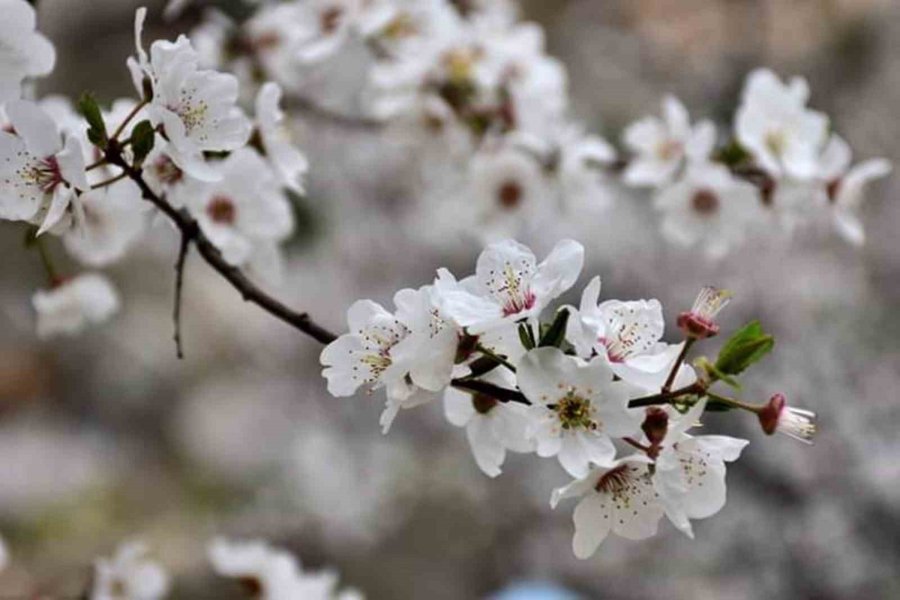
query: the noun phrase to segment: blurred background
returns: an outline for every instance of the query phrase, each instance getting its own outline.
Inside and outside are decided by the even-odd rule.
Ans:
[[[725,330],[758,316],[779,342],[749,380],[745,396],[761,400],[780,390],[796,405],[818,411],[821,432],[812,448],[782,437],[766,438],[751,418],[708,418],[707,429],[751,439],[743,459],[729,469],[729,503],[717,517],[696,523],[692,542],[663,522],[658,536],[638,543],[611,537],[590,561],[578,561],[571,553],[571,504],[550,511],[549,492],[568,478],[555,462],[511,454],[498,480],[485,478],[471,459],[463,431],[446,423],[439,404],[403,412],[387,437],[377,425],[382,393],[335,400],[325,392],[316,343],[247,304],[194,255],[189,261],[184,294],[185,360],[176,360],[170,317],[177,238],[161,227],[110,273],[126,303],[114,321],[74,339],[37,342],[29,297],[45,280],[38,257],[22,248],[23,228],[0,223],[0,527],[14,561],[0,576],[2,597],[43,592],[53,597],[74,596],[84,589],[94,556],[110,554],[121,539],[145,539],[176,579],[172,598],[231,598],[237,589],[212,577],[204,547],[213,534],[266,538],[297,553],[307,568],[335,567],[343,580],[375,600],[489,598],[508,586],[536,582],[535,597],[549,584],[568,589],[573,598],[743,598],[840,599],[900,597],[900,272],[898,177],[890,177],[871,190],[864,208],[868,245],[856,251],[835,236],[803,235],[788,246],[756,244],[715,264],[661,240],[645,198],[636,193],[590,223],[551,223],[526,240],[540,257],[561,237],[574,237],[587,246],[587,264],[578,288],[599,273],[605,298],[659,298],[667,312],[671,342],[675,314],[689,305],[700,285],[711,283],[735,290],[736,298],[723,317]],[[656,109],[667,91],[680,96],[694,116],[729,121],[747,71],[759,65],[809,78],[813,107],[826,112],[860,158],[883,156],[900,163],[900,5],[889,0],[529,0],[522,4],[523,17],[546,27],[549,51],[568,67],[574,111],[592,129],[615,141],[625,124]],[[307,196],[298,207],[302,225],[290,247],[286,282],[278,295],[336,332],[345,329],[345,309],[359,297],[388,304],[395,289],[426,284],[440,265],[462,275],[473,270],[479,244],[414,230],[404,218],[416,200],[404,177],[405,154],[384,147],[378,130],[348,126],[309,112],[292,124],[311,165]],[[40,28],[56,45],[59,59],[54,75],[40,83],[40,94],[93,92],[106,101],[132,92],[124,61],[132,51],[132,0],[41,0]],[[153,16],[146,40],[188,32],[197,22],[193,12],[170,24],[160,20],[162,2],[147,2]],[[59,263],[75,269],[58,245],[53,248]]]

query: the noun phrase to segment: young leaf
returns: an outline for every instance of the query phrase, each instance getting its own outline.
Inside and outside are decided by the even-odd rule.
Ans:
[[[108,138],[105,124],[99,107],[93,96],[88,93],[83,94],[78,103],[79,112],[83,115],[89,126],[87,134],[92,144],[101,148],[105,148]]]
[[[518,329],[520,341],[526,350],[532,350],[535,346],[534,335],[530,326],[525,323],[520,323]]]
[[[758,361],[773,349],[774,343],[774,337],[764,332],[758,321],[752,321],[736,332],[723,346],[715,363],[716,370],[727,375],[737,375],[741,373],[752,364]]]
[[[566,327],[570,314],[568,310],[564,308],[558,311],[555,319],[541,337],[538,345],[541,347],[559,347],[565,338]]]
[[[155,140],[155,132],[152,124],[147,119],[137,124],[132,131],[131,138],[131,144],[135,163],[140,164],[153,149]]]

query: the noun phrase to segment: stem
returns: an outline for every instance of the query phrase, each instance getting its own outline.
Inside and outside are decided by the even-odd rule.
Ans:
[[[759,412],[762,407],[751,405],[730,397],[722,396],[711,392],[707,392],[706,395],[711,399],[726,405],[741,409],[746,410],[755,414],[759,413]]]
[[[175,294],[173,314],[174,330],[174,339],[176,346],[177,358],[184,359],[181,331],[181,310],[184,272],[186,260],[190,246],[190,238],[182,234],[178,258],[176,262],[176,273]]]
[[[117,141],[119,137],[126,127],[140,111],[142,109],[148,104],[147,100],[143,100],[135,106],[116,129],[111,137],[111,141]]]
[[[671,388],[676,377],[677,373],[685,359],[692,345],[696,342],[696,338],[688,337],[671,370],[662,388],[662,392],[668,392]]]
[[[127,173],[123,172],[116,176],[109,179],[93,185],[91,187],[92,190],[103,188],[113,184],[127,177]]]
[[[90,164],[85,167],[85,171],[88,172],[105,165],[109,163],[104,156],[103,158],[99,159],[93,163]]]
[[[501,402],[515,402],[527,405],[532,403],[520,392],[503,388],[487,382],[477,380],[457,379],[451,382],[451,386],[464,390],[487,395],[496,399]]]
[[[642,444],[630,437],[624,437],[623,441],[636,448],[646,453],[650,450],[650,448]]]
[[[513,372],[516,372],[516,367],[509,362],[506,358],[496,353],[492,350],[480,344],[476,344],[476,350],[500,364]]]
[[[703,393],[706,391],[705,385],[698,381],[690,385],[678,389],[633,399],[629,401],[628,406],[630,408],[643,407],[669,403],[672,400],[684,395]]]
[[[138,185],[145,200],[149,201],[177,226],[182,235],[188,238],[196,247],[202,258],[240,293],[245,301],[252,302],[270,314],[324,344],[334,341],[337,336],[314,322],[307,313],[295,311],[263,291],[247,278],[243,271],[225,261],[220,251],[203,233],[195,220],[184,210],[177,210],[162,197],[154,192],[143,178],[141,170],[127,163],[121,153],[121,146],[112,139],[105,152],[108,162],[122,168],[126,175]]]

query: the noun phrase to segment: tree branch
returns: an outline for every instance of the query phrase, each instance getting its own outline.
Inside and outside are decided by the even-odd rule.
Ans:
[[[515,402],[527,405],[532,404],[522,393],[514,390],[510,390],[484,381],[464,379],[456,379],[451,382],[452,387],[489,396],[503,402]]]
[[[176,277],[174,307],[173,315],[174,327],[174,339],[176,346],[176,352],[179,359],[184,359],[181,331],[181,312],[184,272],[186,259],[190,248],[190,239],[186,235],[182,234],[178,258],[176,264]]]
[[[314,322],[307,313],[295,311],[276,299],[267,294],[257,286],[238,268],[226,262],[219,250],[203,233],[195,220],[184,210],[179,211],[152,190],[144,179],[140,170],[132,166],[123,158],[119,144],[111,140],[105,154],[108,162],[121,168],[139,187],[144,198],[157,208],[177,226],[182,235],[195,245],[202,258],[240,293],[244,300],[255,304],[270,314],[325,345],[334,341],[338,336]]]

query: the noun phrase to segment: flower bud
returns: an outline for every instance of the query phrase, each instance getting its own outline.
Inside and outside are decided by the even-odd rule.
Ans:
[[[678,316],[677,325],[688,337],[699,339],[708,338],[716,335],[719,331],[719,325],[715,322],[715,318],[722,309],[729,303],[732,296],[731,292],[713,287],[703,287],[700,292],[691,310],[683,312]]]
[[[757,413],[763,431],[769,435],[779,432],[805,443],[810,443],[816,431],[815,419],[816,415],[811,411],[791,407],[786,404],[786,397],[779,393],[772,396],[767,404],[760,409]]]
[[[641,428],[652,446],[660,444],[665,437],[667,430],[669,417],[667,412],[661,408],[657,407],[649,407],[646,411],[646,416]]]

